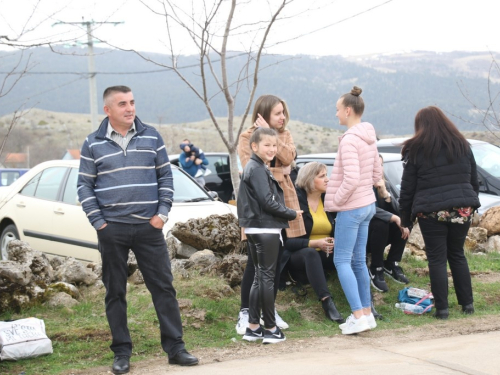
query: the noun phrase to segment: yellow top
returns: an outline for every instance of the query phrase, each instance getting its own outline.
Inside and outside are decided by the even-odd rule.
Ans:
[[[313,225],[310,237],[308,238],[311,240],[315,240],[320,239],[331,236],[332,226],[330,222],[324,209],[323,203],[320,198],[316,212],[309,207],[310,212],[313,220]],[[321,251],[318,247],[316,250]]]

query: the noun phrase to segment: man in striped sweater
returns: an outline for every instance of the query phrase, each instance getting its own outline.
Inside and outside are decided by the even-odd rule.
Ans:
[[[113,373],[118,374],[128,373],[129,361],[132,351],[132,343],[127,325],[126,287],[128,274],[127,264],[129,249],[134,252],[145,282],[151,294],[160,325],[162,347],[168,355],[170,364],[197,365],[198,359],[187,352],[182,337],[182,325],[166,244],[162,229],[168,219],[173,197],[173,179],[167,152],[161,136],[153,127],[143,124],[135,115],[135,102],[131,89],[125,86],[113,86],[104,90],[104,110],[107,116],[96,131],[87,137],[82,147],[78,184],[78,195],[88,219],[97,231],[99,248],[102,261],[102,279],[106,289],[105,305],[107,317],[113,339],[110,347],[114,354]]]

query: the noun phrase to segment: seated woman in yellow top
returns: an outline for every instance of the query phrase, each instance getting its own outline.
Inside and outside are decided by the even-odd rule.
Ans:
[[[336,322],[343,324],[344,320],[334,304],[332,296],[328,289],[325,276],[324,269],[334,270],[333,257],[334,237],[333,239],[335,213],[325,212],[323,207],[324,197],[328,181],[326,165],[316,162],[311,162],[300,168],[296,182],[296,189],[301,211],[302,209],[306,233],[303,237],[290,238],[286,241],[285,248],[281,264],[283,270],[286,265],[292,277],[304,284],[310,283],[322,304],[326,317]]]

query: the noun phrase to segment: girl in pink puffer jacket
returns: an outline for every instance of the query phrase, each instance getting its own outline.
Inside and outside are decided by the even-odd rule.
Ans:
[[[369,223],[375,212],[375,196],[373,190],[373,185],[382,178],[383,174],[378,155],[376,144],[376,137],[374,127],[369,123],[360,121],[364,110],[364,102],[360,95],[362,90],[355,86],[350,93],[342,95],[337,102],[337,111],[336,116],[339,120],[340,125],[345,125],[349,129],[339,138],[339,148],[325,196],[325,211],[338,212],[336,220],[334,261],[341,284],[352,311],[352,315],[348,317],[346,323],[340,325],[343,334],[353,334],[376,328],[376,323],[371,311],[370,286],[370,280],[366,264],[366,247]]]

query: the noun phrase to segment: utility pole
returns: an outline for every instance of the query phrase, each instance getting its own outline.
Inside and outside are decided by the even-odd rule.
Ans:
[[[60,24],[64,24],[81,25],[86,27],[87,35],[87,43],[83,43],[88,46],[88,60],[89,82],[90,105],[91,119],[92,131],[96,130],[98,126],[98,113],[97,98],[96,75],[94,53],[93,45],[94,45],[92,34],[92,25],[111,24],[115,26],[119,24],[123,24],[123,21],[117,22],[105,22],[85,21],[82,20],[81,22],[57,22],[52,25],[53,26]]]

